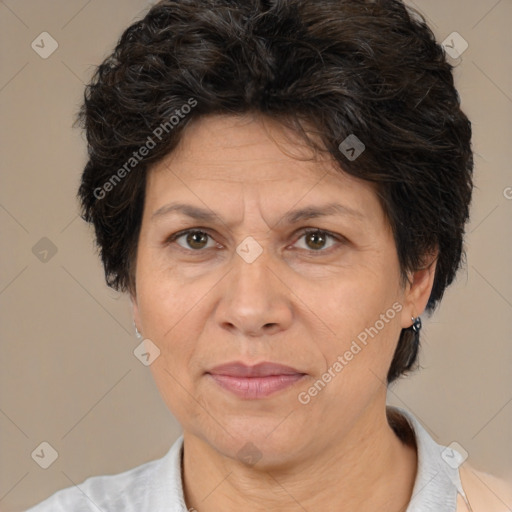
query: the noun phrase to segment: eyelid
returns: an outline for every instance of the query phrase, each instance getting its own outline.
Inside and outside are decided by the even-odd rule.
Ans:
[[[322,233],[340,243],[344,243],[348,241],[344,236],[333,233],[328,230],[315,227],[304,227],[295,231],[293,235],[294,240],[291,245],[294,245],[301,238],[306,235],[313,233]],[[166,246],[174,242],[180,237],[193,232],[199,232],[204,233],[207,235],[218,244],[219,244],[212,234],[211,229],[198,226],[200,227],[189,228],[176,232],[165,239],[164,244]],[[308,251],[305,249],[300,249],[315,254],[328,253],[333,247],[326,249],[321,249],[316,251],[312,250]],[[205,249],[194,250],[185,248],[177,244],[180,249],[187,252],[196,253],[205,252]]]
[[[341,235],[333,233],[330,231],[325,229],[313,227],[306,227],[298,229],[294,236],[295,240],[292,245],[294,245],[300,239],[305,235],[308,235],[314,233],[321,233],[334,240],[340,243],[347,242],[347,239]],[[337,248],[337,247],[330,247],[326,249],[321,249],[316,251],[312,250],[307,251],[308,253],[315,254],[326,254]]]
[[[210,229],[198,226],[200,227],[189,228],[182,230],[172,234],[165,238],[163,245],[166,246],[174,242],[179,238],[190,233],[197,232],[205,233],[213,240],[218,244],[219,242],[216,241]],[[190,249],[190,251],[195,252],[202,252],[199,250],[193,251],[195,250]],[[182,250],[188,250],[182,247],[178,245]]]

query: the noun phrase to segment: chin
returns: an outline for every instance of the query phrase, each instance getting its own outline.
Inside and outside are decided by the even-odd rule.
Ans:
[[[244,464],[263,471],[272,470],[289,465],[293,456],[294,460],[300,448],[297,444],[298,440],[306,441],[305,436],[298,427],[297,422],[289,422],[285,415],[280,414],[269,418],[251,416],[239,417],[230,421],[223,421],[224,430],[217,425],[211,427],[215,429],[215,435],[206,437],[202,435],[203,440],[224,456],[237,460]]]

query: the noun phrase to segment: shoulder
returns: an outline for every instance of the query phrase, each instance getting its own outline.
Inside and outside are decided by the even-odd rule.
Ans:
[[[413,430],[417,447],[418,461],[417,475],[410,507],[406,510],[446,510],[446,500],[450,500],[450,509],[459,512],[512,512],[512,477],[505,480],[476,469],[467,461],[459,465],[452,465],[457,459],[453,460],[455,450],[437,443],[430,435],[411,412],[397,407],[387,409],[388,420],[399,437],[406,443],[411,438],[411,434],[406,434],[406,426],[401,418],[392,412],[398,412],[409,420],[409,424]],[[452,463],[448,463],[448,457],[452,458]],[[432,509],[432,504],[438,507]]]
[[[162,466],[167,456],[160,459],[151,461],[124,472],[112,475],[104,475],[91,477],[76,485],[60,490],[42,502],[27,510],[26,512],[89,512],[121,510],[128,512],[144,510],[147,499],[147,494],[159,485],[165,472]]]
[[[512,482],[497,477],[485,472],[478,470],[466,462],[459,469],[461,483],[469,503],[473,512],[509,512],[512,508]],[[470,510],[460,496],[457,503],[457,512],[465,512]]]

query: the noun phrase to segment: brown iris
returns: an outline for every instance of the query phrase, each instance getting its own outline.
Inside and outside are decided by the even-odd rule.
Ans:
[[[319,231],[314,231],[316,232],[310,232],[306,233],[306,242],[310,248],[317,250],[322,248],[325,244],[326,240],[326,238],[323,233]],[[309,240],[313,242],[313,244],[309,244]]]
[[[200,249],[207,245],[208,238],[208,234],[200,231],[194,231],[187,234],[186,239],[187,245],[188,243],[191,248]]]

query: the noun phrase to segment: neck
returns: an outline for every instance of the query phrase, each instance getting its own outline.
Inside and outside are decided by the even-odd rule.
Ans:
[[[366,409],[343,439],[332,438],[336,440],[328,444],[325,450],[315,454],[314,458],[287,461],[278,467],[258,469],[257,465],[249,466],[220,454],[207,443],[187,431],[184,432],[183,485],[187,506],[202,512],[250,510],[255,511],[280,511],[285,512],[327,510],[368,512],[377,509],[402,511],[406,509],[411,497],[416,475],[417,455],[415,446],[409,446],[401,442],[387,422],[385,407]]]

